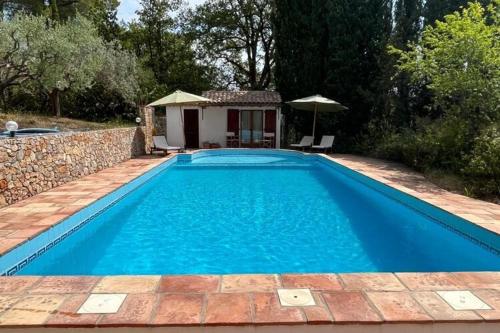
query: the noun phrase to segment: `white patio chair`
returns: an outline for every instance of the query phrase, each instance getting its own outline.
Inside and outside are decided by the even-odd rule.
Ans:
[[[167,156],[169,150],[176,150],[179,152],[184,149],[180,148],[182,147],[170,146],[168,144],[165,136],[153,136],[153,146],[151,149],[151,154],[155,151],[163,151]]]
[[[335,137],[333,136],[323,136],[319,145],[313,145],[312,148],[314,150],[324,150],[325,154],[329,148],[331,153],[333,150],[333,145]]]
[[[312,136],[304,136],[300,142],[301,143],[295,144],[291,144],[290,147],[295,148],[300,148],[303,150],[305,150],[305,148],[308,148],[312,146],[314,139]]]
[[[275,133],[268,132],[264,132],[263,134],[263,138],[261,143],[263,148],[273,148],[275,139]]]

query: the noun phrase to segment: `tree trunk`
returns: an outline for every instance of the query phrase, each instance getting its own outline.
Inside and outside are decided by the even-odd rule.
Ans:
[[[55,21],[60,21],[59,8],[57,2],[57,0],[49,0],[48,4],[49,4],[50,13],[50,17]]]
[[[60,91],[56,89],[55,89],[49,93],[50,105],[52,113],[53,114],[57,116],[55,117],[61,117],[60,102]]]

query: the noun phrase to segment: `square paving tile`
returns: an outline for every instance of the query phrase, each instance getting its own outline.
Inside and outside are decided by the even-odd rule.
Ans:
[[[257,293],[253,295],[254,299],[255,312],[255,322],[262,324],[275,324],[279,323],[283,324],[288,323],[288,324],[297,323],[305,323],[305,320],[299,308],[282,307],[276,293]]]
[[[153,310],[156,303],[156,295],[152,294],[129,294],[123,302],[117,313],[112,313],[104,315],[102,319],[99,321],[98,326],[120,326],[124,325],[129,326],[145,326],[150,322]]]
[[[0,295],[0,313],[5,311],[12,307],[15,303],[21,299],[21,296],[13,295]]]
[[[94,288],[92,292],[95,293],[147,293],[155,291],[158,285],[160,280],[160,276],[106,276],[100,280]]]
[[[41,325],[45,322],[52,312],[56,310],[62,303],[65,297],[62,295],[30,295],[23,298],[15,304],[15,307],[12,307],[0,315],[0,325],[14,326],[15,325],[23,326],[30,325]]]
[[[309,289],[278,289],[277,291],[281,305],[286,307],[307,306],[315,306],[316,304],[312,294]]]
[[[471,292],[469,291],[437,291],[437,294],[447,302],[450,306],[456,310],[491,310],[491,307],[485,303]]]
[[[220,276],[213,276],[205,275],[207,276],[188,275],[184,276],[180,275],[178,276],[162,276],[160,283],[159,292],[169,292],[173,293],[194,292],[199,293],[208,292],[213,293],[218,291],[220,282]]]
[[[415,300],[411,296],[408,292],[367,292],[367,295],[386,321],[399,322],[407,322],[432,321],[432,320]]]
[[[381,291],[402,291],[406,290],[405,286],[398,280],[396,276],[390,273],[360,273],[356,274],[341,274],[339,275],[341,279],[344,283],[346,290],[358,290]]]
[[[193,325],[201,323],[201,316],[204,299],[204,295],[200,294],[165,294],[160,296],[159,303],[156,313],[152,321],[154,325]]]
[[[127,294],[91,294],[78,310],[77,313],[82,314],[100,314],[115,313],[117,312],[127,296]]]
[[[475,289],[500,289],[500,272],[460,272],[456,273],[451,273],[470,288]]]
[[[463,288],[463,284],[459,279],[452,275],[448,273],[396,273],[397,277],[411,290],[425,291],[438,290],[453,290]]]
[[[218,294],[209,294],[207,300],[205,319],[205,323],[211,325],[243,325],[252,323],[250,295],[243,293],[222,293]]]
[[[88,293],[96,283],[99,279],[98,277],[82,276],[67,276],[62,277],[56,276],[48,276],[50,277],[45,277],[35,286],[29,291],[30,293],[45,294],[67,294]]]
[[[280,285],[277,275],[226,275],[222,277],[222,286],[221,288],[222,292],[268,292],[273,291],[280,286]]]
[[[332,274],[285,274],[281,276],[282,283],[284,288],[307,288],[311,290],[342,290],[342,287],[336,275]]]
[[[382,321],[382,320],[377,313],[364,296],[362,292],[356,291],[337,291],[335,292],[325,292],[322,294],[325,301],[336,322],[343,323],[377,323]]]
[[[0,277],[0,294],[18,294],[24,291],[33,286],[36,282],[40,280],[40,277],[26,276],[11,276],[7,277]]]

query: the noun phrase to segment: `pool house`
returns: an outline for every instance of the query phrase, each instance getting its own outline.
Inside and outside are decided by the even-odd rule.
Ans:
[[[278,92],[268,91],[206,91],[201,95],[211,101],[202,104],[177,106],[167,106],[165,119],[167,140],[169,145],[194,149],[199,148],[218,148],[223,147],[240,148],[280,148],[280,131],[281,115],[280,111],[281,97]]]

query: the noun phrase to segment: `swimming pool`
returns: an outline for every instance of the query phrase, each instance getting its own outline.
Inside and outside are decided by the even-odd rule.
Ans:
[[[500,270],[499,236],[319,156],[299,153],[268,150],[217,150],[177,156],[83,210],[41,235],[0,258],[0,272],[23,275],[213,274],[271,273],[399,272],[468,271]]]

